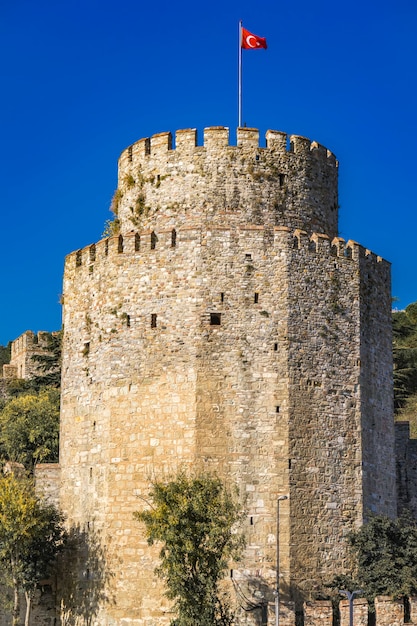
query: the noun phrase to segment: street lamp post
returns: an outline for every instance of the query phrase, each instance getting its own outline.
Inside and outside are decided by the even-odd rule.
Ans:
[[[282,495],[277,498],[277,517],[276,540],[276,578],[275,601],[275,626],[279,626],[279,618],[280,596],[279,598],[280,590],[280,580],[279,582],[280,574],[280,544],[279,540],[280,532],[280,502],[288,499],[288,495]]]
[[[347,590],[338,590],[338,593],[345,596],[348,599],[349,603],[349,626],[353,626],[353,600],[355,595],[362,593],[362,590],[355,590],[351,592]]]

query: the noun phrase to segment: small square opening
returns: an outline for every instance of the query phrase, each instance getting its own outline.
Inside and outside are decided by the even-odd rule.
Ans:
[[[210,325],[221,325],[221,314],[219,313],[210,313]]]

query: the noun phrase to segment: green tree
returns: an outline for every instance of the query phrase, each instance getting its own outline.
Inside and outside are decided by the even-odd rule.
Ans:
[[[50,388],[42,390],[38,393],[34,392],[16,397],[8,401],[0,412],[0,445],[4,459],[22,463],[28,471],[32,472],[35,464],[42,462],[54,462],[58,460],[59,435],[59,390]]]
[[[11,348],[11,343],[9,342],[7,346],[4,346],[0,345],[0,375],[1,377],[2,368],[3,364],[7,364],[10,362]]]
[[[394,368],[394,398],[396,411],[400,410],[405,404],[408,397],[413,394],[417,393],[417,303],[412,303],[403,311],[393,311],[393,346]]]
[[[62,518],[55,508],[44,503],[36,496],[33,481],[25,476],[17,476],[13,474],[0,475],[0,561],[4,572],[9,578],[13,591],[14,598],[13,609],[13,626],[20,625],[20,594],[24,592],[26,600],[26,608],[25,625],[29,623],[31,600],[34,592],[39,581],[49,575],[54,565],[57,554],[62,548],[65,536],[63,528]]]
[[[408,514],[395,519],[384,516],[374,516],[356,532],[351,533],[349,540],[351,545],[353,566],[350,576],[337,576],[331,586],[348,589],[362,589],[371,604],[377,595],[387,595],[395,597],[408,597],[417,595],[417,524]]]
[[[238,558],[244,544],[243,535],[236,529],[243,515],[235,493],[227,488],[219,478],[206,474],[190,477],[181,472],[174,480],[167,482],[154,482],[151,489],[152,509],[134,513],[137,519],[145,524],[148,543],[152,544],[157,541],[164,543],[160,552],[160,564],[156,571],[159,576],[165,580],[167,588],[166,596],[173,600],[177,618],[171,622],[173,626],[210,626],[232,624],[233,616],[227,596],[222,595],[219,584],[224,575],[229,559]]]
[[[62,331],[47,334],[47,341],[45,346],[43,346],[43,353],[33,355],[32,358],[37,364],[40,373],[32,378],[32,384],[37,388],[47,386],[59,388],[61,383],[61,369],[62,347]]]

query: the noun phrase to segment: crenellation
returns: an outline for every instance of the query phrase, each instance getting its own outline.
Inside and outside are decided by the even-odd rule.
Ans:
[[[172,150],[172,132],[165,132],[152,135],[150,139],[150,154],[152,157],[161,156],[166,157],[166,153]]]
[[[177,151],[182,152],[187,152],[193,150],[197,145],[197,129],[183,129],[176,131],[175,147]]]
[[[271,130],[266,131],[266,145],[267,149],[273,150],[273,151],[284,154],[289,150],[289,146],[287,146],[288,136],[286,132]]]
[[[311,141],[307,138],[302,136],[294,135],[290,135],[290,151],[296,155],[309,155],[311,150]]]
[[[328,156],[328,152],[327,148],[315,141],[313,141],[312,143],[311,141],[310,149],[312,153],[315,157],[320,159],[323,161],[327,161]]]
[[[223,150],[222,149],[229,146],[229,128],[221,126],[216,126],[212,127],[204,128],[204,147],[209,151],[213,151],[217,149]]]
[[[254,128],[242,127],[237,129],[237,147],[251,147],[257,149],[259,148],[259,130]]]

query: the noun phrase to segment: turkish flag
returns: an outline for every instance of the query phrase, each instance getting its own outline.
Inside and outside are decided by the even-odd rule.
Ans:
[[[267,45],[266,38],[260,37],[253,34],[244,28],[242,26],[241,33],[241,45],[242,49],[267,49]]]

